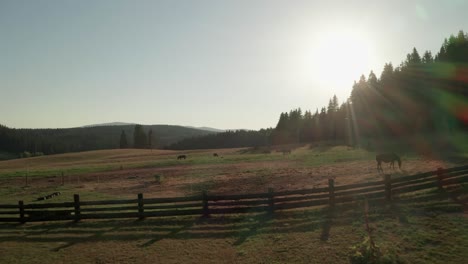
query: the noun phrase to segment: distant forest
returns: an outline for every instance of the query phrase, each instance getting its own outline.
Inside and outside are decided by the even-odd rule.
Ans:
[[[402,63],[396,67],[390,63],[386,63],[379,78],[371,71],[367,78],[363,75],[354,84],[349,99],[340,103],[336,95],[329,100],[328,106],[314,112],[297,109],[282,113],[275,128],[266,130],[229,132],[185,139],[167,147],[171,149],[189,149],[204,148],[257,146],[325,141],[353,145],[363,144],[362,139],[368,141],[382,139],[400,139],[425,134],[446,134],[456,131],[466,131],[468,123],[468,35],[461,31],[456,35],[452,35],[444,41],[438,53],[434,55],[428,50],[421,55],[415,47]]]
[[[148,126],[134,125],[84,127],[61,129],[14,129],[0,125],[0,158],[14,158],[23,155],[29,156],[42,155],[103,149],[113,149],[122,147],[127,148],[127,147],[146,148],[150,147],[155,148],[162,148],[167,145],[178,141],[184,138],[211,134],[214,132],[179,126],[163,125],[152,125]],[[124,136],[125,142],[122,141]]]
[[[297,109],[281,113],[276,127],[257,131],[248,131],[242,130],[219,133],[176,126],[144,126],[137,129],[133,126],[112,126],[60,129],[12,129],[0,125],[0,160],[3,153],[12,153],[16,155],[26,152],[44,154],[49,154],[124,147],[182,149],[222,148],[261,146],[326,141],[336,144],[361,145],[364,138],[368,142],[385,139],[401,139],[421,135],[449,134],[455,131],[465,131],[468,127],[468,35],[461,31],[456,35],[452,35],[444,41],[439,51],[434,55],[428,50],[421,55],[415,47],[398,67],[386,62],[379,78],[371,71],[367,77],[363,75],[354,83],[350,97],[342,102],[334,95],[329,101],[328,106],[314,112]]]
[[[212,134],[204,136],[194,137],[182,139],[181,141],[177,142],[166,147],[166,149],[182,150],[185,149],[204,149],[225,148],[248,147],[254,147],[265,146],[270,144],[270,137],[274,129],[270,128],[271,129],[262,129],[258,131],[248,130],[244,130],[228,131],[220,133]]]

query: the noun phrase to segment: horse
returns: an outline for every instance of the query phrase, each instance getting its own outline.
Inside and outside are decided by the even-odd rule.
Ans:
[[[290,154],[291,154],[291,150],[289,149],[283,149],[282,151],[283,155]]]
[[[377,170],[380,172],[384,172],[383,171],[381,164],[382,162],[389,163],[390,163],[389,166],[394,169],[394,164],[396,160],[398,163],[399,168],[401,169],[401,160],[399,156],[394,153],[382,153],[376,155],[377,166]]]
[[[176,158],[179,160],[181,159],[185,159],[188,157],[185,155],[180,155]]]
[[[213,154],[214,157],[218,157],[219,155],[216,153]]]

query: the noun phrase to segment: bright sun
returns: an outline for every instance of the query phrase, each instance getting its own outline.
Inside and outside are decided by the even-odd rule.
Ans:
[[[355,31],[331,31],[320,34],[316,42],[312,56],[313,64],[313,75],[315,80],[322,85],[331,88],[346,89],[350,89],[354,80],[358,80],[362,73],[367,77],[371,68],[373,57],[373,46],[369,38],[362,34]]]

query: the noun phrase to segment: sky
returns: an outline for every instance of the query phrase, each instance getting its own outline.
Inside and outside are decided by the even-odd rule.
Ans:
[[[468,0],[446,0],[343,1],[331,0],[324,1],[226,0],[129,1],[112,0],[48,1],[0,0],[0,124],[15,128],[63,128],[111,122],[205,126],[223,129],[258,129],[276,126],[280,113],[296,108],[313,111],[327,105],[330,98],[336,94],[341,103],[350,96],[353,82],[372,70],[379,76],[384,64],[390,62],[397,66],[415,46],[421,54],[427,49],[436,54],[444,39],[461,30],[468,31]]]

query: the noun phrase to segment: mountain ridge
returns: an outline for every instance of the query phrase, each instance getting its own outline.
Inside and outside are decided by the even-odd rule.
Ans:
[[[101,123],[88,125],[80,126],[83,128],[97,127],[110,126],[122,126],[135,125],[138,123],[122,122],[108,122],[106,123]],[[174,125],[167,125],[170,126],[177,126],[195,129],[207,131],[214,132],[218,133],[227,131],[229,130],[209,127],[205,126],[199,127],[194,126]],[[162,126],[165,124],[152,124],[150,125],[142,124],[140,125],[147,126]]]

